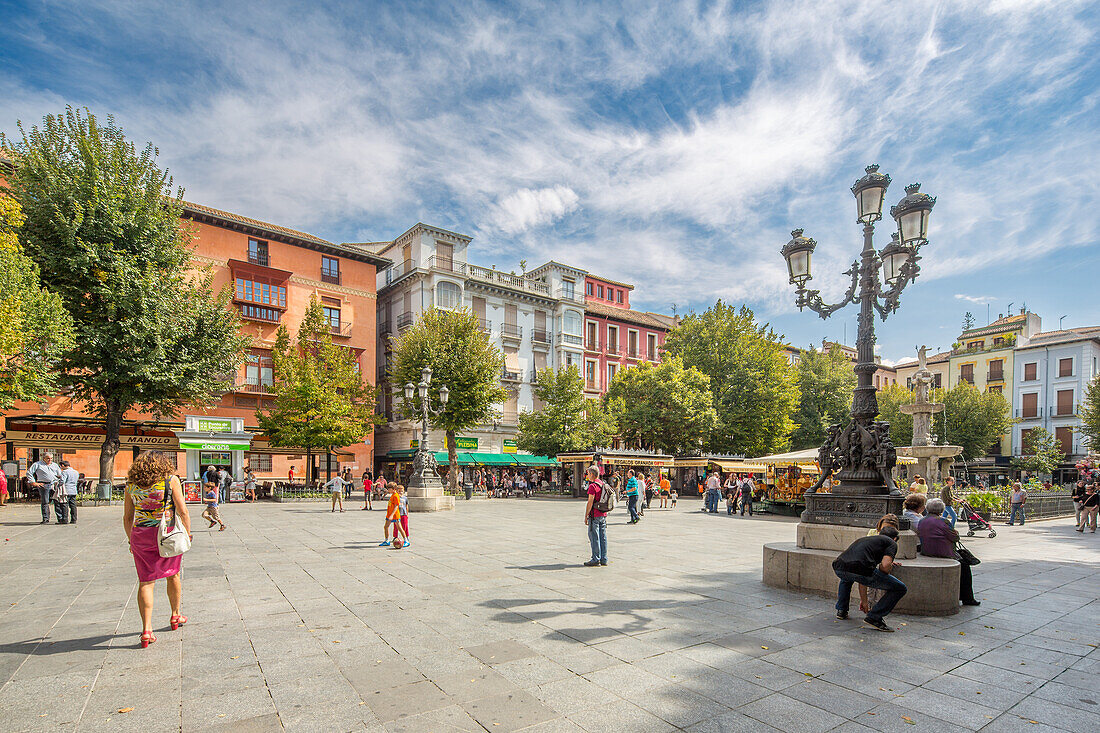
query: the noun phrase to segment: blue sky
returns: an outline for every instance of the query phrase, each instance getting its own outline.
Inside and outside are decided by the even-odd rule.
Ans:
[[[907,358],[917,343],[949,348],[968,309],[979,322],[1026,303],[1050,328],[1100,324],[1094,284],[1099,267],[1098,6],[1084,2],[1005,0],[933,2],[649,2],[166,3],[86,1],[0,2],[0,131],[74,104],[114,116],[137,141],[151,140],[189,199],[343,241],[389,240],[419,219],[474,236],[474,260],[508,269],[553,258],[636,284],[634,306],[664,312],[705,308],[717,298],[748,304],[796,345],[855,336],[853,307],[824,322],[812,312],[798,313],[778,250],[797,226],[818,240],[814,283],[827,298],[843,292],[842,274],[862,243],[849,186],[872,161],[894,176],[888,204],[913,180],[938,197],[920,279],[904,293],[902,309],[878,330],[881,355],[888,360]],[[877,245],[889,241],[881,225]]]

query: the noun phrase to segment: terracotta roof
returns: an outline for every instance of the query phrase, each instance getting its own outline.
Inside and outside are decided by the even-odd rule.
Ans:
[[[585,306],[586,313],[613,320],[618,320],[660,330],[669,330],[669,325],[647,313],[604,305],[597,301],[588,301]]]
[[[588,273],[588,277],[601,281],[605,283],[625,288],[631,290],[635,289],[633,285],[610,279],[594,273]]]
[[[377,266],[384,266],[390,264],[389,260],[378,256],[377,253],[359,247],[335,243],[307,233],[192,202],[182,201],[184,214],[192,218],[199,217],[207,217],[237,224],[257,230],[264,234],[275,237],[281,236],[295,240],[307,246],[312,245],[327,251],[364,257]]]
[[[995,320],[986,326],[974,328],[962,332],[960,336],[960,340],[974,336],[990,334],[1009,330],[1018,325],[1022,325],[1026,320],[1027,314],[1016,314],[1009,316],[1000,318]]]
[[[927,358],[927,363],[931,364],[944,362],[948,361],[952,353],[951,351],[945,351],[932,355]],[[918,359],[908,359],[894,364],[894,369],[900,369],[918,365]]]
[[[645,314],[658,320],[665,324],[667,328],[671,329],[678,326],[678,316],[671,316],[647,311]]]
[[[1037,347],[1044,347],[1056,344],[1087,340],[1100,340],[1100,326],[1090,326],[1052,331],[1035,334],[1029,341],[1027,345],[1018,348],[1027,349]]]

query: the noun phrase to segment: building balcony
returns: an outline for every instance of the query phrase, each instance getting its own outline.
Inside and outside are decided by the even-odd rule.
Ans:
[[[514,341],[518,341],[522,340],[522,327],[514,324],[502,323],[500,329],[500,335],[502,339]]]
[[[987,382],[1004,382],[1004,374],[1003,370],[993,371],[992,370],[987,373]]]
[[[549,286],[545,283],[535,279],[516,275],[493,269],[472,265],[466,265],[467,276],[473,280],[491,284],[519,291],[532,293],[549,298]]]
[[[351,332],[352,326],[351,322],[342,321],[342,322],[330,324],[330,330],[333,336],[344,338],[350,338],[352,334]]]
[[[538,382],[538,374],[540,370],[538,368],[532,367],[529,373],[529,383],[535,386]]]
[[[433,256],[428,259],[428,268],[432,269],[464,275],[467,269],[466,263],[456,260],[452,257],[445,257]]]
[[[410,259],[393,265],[386,270],[386,281],[387,285],[392,283],[400,279],[411,272],[416,269],[414,261]]]
[[[256,379],[247,379],[242,383],[238,383],[235,387],[234,391],[253,393],[266,394],[273,393],[274,389],[273,382],[267,380],[263,381]]]
[[[415,322],[415,314],[411,313],[402,313],[396,318],[395,323],[398,333],[402,332],[412,326]]]
[[[341,283],[341,276],[339,271],[322,270],[321,277],[322,282],[331,284],[340,285]]]
[[[247,261],[251,264],[267,267],[269,266],[269,256],[267,252],[249,252]]]
[[[605,345],[605,353],[611,356],[617,356],[623,353],[623,349],[619,344],[615,343],[609,343]]]
[[[555,298],[579,305],[585,305],[585,300],[583,294],[578,292],[575,288],[571,289],[559,288],[555,292]]]
[[[492,325],[490,320],[483,318],[476,318],[477,323],[480,330],[486,335],[490,335],[492,330]]]
[[[573,334],[562,333],[558,335],[558,345],[581,347],[583,346],[583,340],[581,336]]]
[[[518,411],[512,410],[506,410],[502,412],[501,423],[503,425],[510,426],[514,426],[518,424]]]
[[[592,352],[601,352],[601,347],[600,343],[598,339],[586,339],[585,344],[585,350]]]
[[[1016,417],[1023,420],[1038,419],[1042,418],[1042,412],[1041,408],[1032,409],[1024,408],[1016,410]]]
[[[546,351],[549,348],[551,341],[550,333],[544,329],[533,329],[531,332],[531,338],[532,346]]]
[[[1077,414],[1077,407],[1076,403],[1071,405],[1057,405],[1051,406],[1049,413],[1051,417],[1075,417]]]
[[[960,374],[960,382],[965,382],[973,386],[975,382],[973,374]]]
[[[598,391],[599,388],[597,383],[593,380],[585,380],[585,390],[590,391]]]
[[[261,306],[242,304],[239,306],[241,317],[246,320],[258,321],[268,323],[280,323],[281,311],[277,309]]]
[[[521,372],[510,370],[506,367],[501,371],[501,381],[504,382],[517,383],[521,381]]]

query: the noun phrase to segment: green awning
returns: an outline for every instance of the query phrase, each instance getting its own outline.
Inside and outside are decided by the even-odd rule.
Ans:
[[[456,451],[456,461],[458,466],[464,466],[471,465],[473,461],[470,453],[463,451]],[[447,451],[440,451],[435,453],[436,461],[438,465],[449,465],[449,457]]]
[[[470,453],[472,461],[475,465],[490,466],[509,466],[515,464],[515,458],[511,455],[482,453]]]
[[[517,454],[513,456],[520,465],[532,467],[557,467],[558,463],[555,458],[543,456],[525,455]]]
[[[381,459],[385,461],[393,461],[400,462],[412,460],[416,452],[416,449],[398,449],[398,450],[389,450]]]

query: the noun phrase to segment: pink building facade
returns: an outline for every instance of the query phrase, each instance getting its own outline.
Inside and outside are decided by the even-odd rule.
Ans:
[[[674,321],[671,317],[630,309],[629,299],[633,286],[588,274],[585,279],[585,304],[584,349],[582,375],[584,379],[586,397],[593,398],[603,394],[619,369],[632,367],[644,361],[659,362],[665,338]]]

